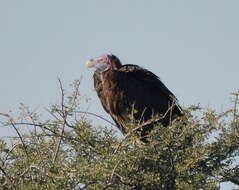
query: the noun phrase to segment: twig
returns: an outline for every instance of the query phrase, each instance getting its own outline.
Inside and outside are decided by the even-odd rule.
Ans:
[[[8,151],[4,160],[2,166],[4,166],[10,154],[17,146],[18,145],[20,144],[15,144],[11,147],[12,148],[8,150],[10,151]]]
[[[73,95],[71,103],[71,108],[69,109],[72,109],[76,103],[77,99],[79,95],[80,80],[78,80],[76,84],[75,86],[74,84],[75,89],[74,87]]]
[[[14,121],[10,121],[12,126],[13,126],[19,137],[22,144],[24,148],[25,154],[26,152],[27,160],[29,158],[28,155],[27,147],[23,140],[23,139],[20,133],[13,122]]]
[[[139,125],[135,128],[131,130],[131,131],[127,133],[118,145],[115,150],[114,153],[115,154],[126,139],[133,133],[139,129],[144,127],[145,126],[149,124],[156,123],[163,119],[164,118],[165,118],[168,113],[175,105],[172,105],[172,106],[168,108],[168,109],[163,116],[156,119],[151,119],[143,123],[144,124]]]
[[[109,180],[112,181],[115,171],[118,166],[122,160],[119,160],[114,167],[111,173],[111,175]]]
[[[82,111],[75,111],[75,113],[84,114],[86,114],[94,116],[99,118],[109,123],[113,126],[117,127],[117,125],[108,120],[101,116],[93,113],[92,112]]]
[[[24,149],[25,153],[27,157],[28,160],[28,156],[27,147],[23,140],[23,139],[20,133],[16,127],[14,121],[9,114],[0,113],[0,115],[1,115],[8,118],[10,122],[10,123],[16,132],[19,137]]]
[[[38,127],[43,128],[53,133],[54,134],[58,134],[56,132],[44,126],[46,125],[50,125],[54,126],[57,124],[46,123],[42,124],[44,123],[38,123],[32,124],[34,123],[21,122],[17,122],[13,124],[16,126],[17,125],[25,125],[34,126]],[[6,126],[10,126],[8,125],[3,125]]]
[[[233,95],[237,96],[235,98],[233,112],[233,123],[235,123],[236,122],[237,108],[239,97],[239,90],[238,93],[233,93]]]
[[[9,114],[1,113],[0,114],[0,115],[5,117],[10,118],[10,115]]]
[[[60,119],[48,109],[46,107],[45,110],[58,121],[60,121]]]
[[[59,84],[60,82],[61,96],[61,104],[62,114],[64,121],[62,128],[62,130],[59,138],[57,143],[55,153],[53,159],[53,163],[55,163],[57,156],[59,152],[60,147],[64,133],[67,116],[67,113],[65,113],[64,106],[64,92],[62,84],[60,79],[58,77]]]
[[[0,166],[0,170],[4,175],[10,182],[12,187],[15,189],[16,189],[16,188],[10,176],[8,176],[4,169]]]
[[[60,79],[58,76],[58,81],[60,85],[61,95],[61,102],[62,110],[64,110],[64,90]]]

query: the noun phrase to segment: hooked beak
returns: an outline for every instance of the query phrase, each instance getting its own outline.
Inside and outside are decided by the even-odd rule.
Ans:
[[[91,60],[87,60],[85,63],[85,64],[87,68],[91,68],[95,67],[95,66],[97,62],[93,59],[89,59]]]

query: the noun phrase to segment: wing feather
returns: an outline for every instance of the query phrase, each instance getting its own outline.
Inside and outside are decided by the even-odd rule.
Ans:
[[[124,65],[118,70],[112,70],[102,73],[96,71],[94,75],[95,88],[103,106],[107,113],[109,113],[120,129],[125,132],[127,127],[126,124],[129,120],[129,116],[132,112],[132,105],[136,111],[134,114],[134,118],[140,121],[146,121],[150,119],[154,115],[164,115],[172,104],[176,104],[173,108],[171,113],[174,115],[178,115],[181,113],[181,109],[179,105],[175,102],[176,99],[174,95],[162,82],[156,75],[151,72],[136,65]],[[162,121],[163,124],[168,125],[169,123],[169,114]]]

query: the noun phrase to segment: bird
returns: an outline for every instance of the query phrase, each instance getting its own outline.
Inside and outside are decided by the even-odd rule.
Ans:
[[[85,63],[87,68],[95,68],[95,71],[93,75],[94,83],[94,87],[104,109],[112,118],[122,133],[126,135],[129,131],[129,124],[132,119],[140,126],[137,130],[137,133],[141,141],[148,142],[148,136],[150,132],[154,127],[155,123],[160,123],[164,126],[170,125],[172,120],[182,114],[182,109],[178,103],[178,101],[175,96],[163,83],[157,75],[146,69],[137,65],[128,64],[123,65],[118,57],[112,54],[107,54],[96,58],[90,59]]]

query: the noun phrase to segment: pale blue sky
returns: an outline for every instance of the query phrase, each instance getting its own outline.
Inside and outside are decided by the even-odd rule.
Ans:
[[[182,0],[178,1],[158,0],[122,0],[118,1],[108,0],[93,1],[73,0],[69,1],[57,0],[18,0],[8,1],[0,0],[0,98],[0,112],[5,112],[9,110],[15,110],[21,101],[33,108],[42,108],[50,103],[55,103],[59,97],[59,90],[57,80],[58,75],[66,86],[75,79],[83,78],[81,92],[91,97],[90,110],[102,115],[106,116],[93,90],[92,71],[85,69],[84,62],[88,59],[110,52],[116,54],[124,64],[137,64],[149,69],[159,76],[162,80],[177,97],[183,106],[200,103],[204,106],[209,106],[218,110],[227,108],[230,104],[230,93],[239,89],[239,0],[210,0],[190,1]],[[5,131],[1,133],[6,135],[9,131]]]

